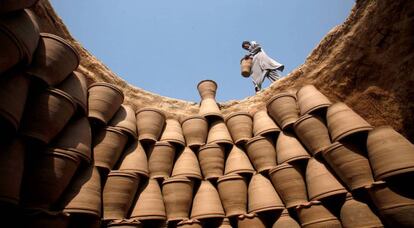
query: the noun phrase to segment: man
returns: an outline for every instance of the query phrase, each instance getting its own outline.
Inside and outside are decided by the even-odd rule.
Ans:
[[[248,51],[248,54],[244,58],[253,58],[251,73],[252,71],[251,77],[255,86],[255,91],[257,92],[261,90],[262,84],[266,76],[272,83],[280,78],[280,74],[276,71],[283,71],[284,65],[274,60],[267,55],[261,47],[256,41],[243,41],[242,48]]]

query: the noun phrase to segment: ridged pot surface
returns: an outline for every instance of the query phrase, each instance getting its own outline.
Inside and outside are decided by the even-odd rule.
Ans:
[[[299,160],[307,160],[311,157],[307,151],[298,140],[292,133],[284,132],[280,132],[276,142],[277,164],[281,164],[287,162],[293,162]]]
[[[185,146],[185,140],[183,135],[183,131],[181,125],[178,120],[174,119],[167,119],[165,128],[161,136],[160,142],[161,141],[166,141],[171,143],[180,145],[181,146]]]
[[[191,207],[193,195],[193,182],[188,179],[189,178],[183,177],[174,177],[166,179],[163,183],[162,190],[164,202],[166,208],[167,218],[168,221],[178,221],[189,218]]]
[[[246,143],[246,145],[247,153],[255,168],[258,172],[262,172],[267,171],[273,167],[276,166],[276,153],[275,148],[270,138],[266,137],[259,136],[255,136]]]
[[[294,125],[294,130],[296,134],[300,140],[305,146],[308,150],[314,156],[318,155],[322,150],[331,145],[331,142],[328,130],[323,121],[320,117],[316,116],[308,115],[304,115],[297,120]]]
[[[208,144],[200,148],[198,152],[198,158],[203,176],[206,179],[218,178],[222,176],[223,176],[224,170],[225,152],[223,147],[217,144]]]
[[[287,210],[284,210],[281,215],[275,222],[272,227],[273,228],[299,228],[301,227],[296,220],[295,220],[291,217],[290,216]]]
[[[182,228],[202,228],[202,225],[200,221],[196,219],[187,219],[189,220],[184,220],[178,223],[177,226],[177,227]]]
[[[249,77],[251,73],[252,62],[252,58],[245,58],[241,60],[241,75],[245,77]]]
[[[122,91],[117,87],[109,83],[101,82],[97,82],[99,83],[94,83],[89,87],[88,92],[88,117],[92,119],[102,125],[106,125],[111,119],[115,114],[123,102],[124,100],[124,95]]]
[[[123,131],[127,134],[132,138],[137,138],[137,125],[136,116],[134,111],[131,106],[127,105],[121,105],[118,110],[110,121],[108,125],[118,128],[122,131]]]
[[[278,124],[282,129],[286,129],[292,126],[295,121],[299,118],[299,115],[295,96],[289,93],[285,92],[286,93],[280,93],[271,98],[267,103],[267,109],[269,114]]]
[[[195,194],[192,207],[191,216],[192,219],[221,218],[223,218],[225,215],[219,195],[219,194],[213,185],[207,180],[203,180],[200,185]]]
[[[198,83],[197,88],[202,99],[209,98],[215,98],[217,87],[218,87],[216,82],[212,80],[203,80]]]
[[[226,175],[218,179],[218,190],[220,197],[222,203],[226,213],[226,217],[230,217],[245,214],[247,213],[247,181],[241,176],[237,174],[229,174],[231,175]]]
[[[278,195],[271,182],[267,178],[260,174],[255,174],[250,181],[248,188],[248,213],[254,213],[261,212],[273,210],[279,210],[284,208],[284,205]]]
[[[136,202],[134,207],[130,216],[132,218],[136,218],[140,220],[166,220],[166,213],[163,199],[160,187],[158,183],[155,179],[149,179],[148,182],[141,190],[138,194]]]
[[[151,178],[166,178],[170,176],[172,171],[175,155],[175,147],[171,144],[167,142],[159,141],[158,140],[148,154],[148,163],[149,173]]]
[[[225,164],[225,169],[224,173],[225,175],[230,174],[237,174],[246,173],[251,174],[255,172],[255,171],[248,157],[244,151],[239,147],[235,145],[234,145],[231,150],[227,157]]]
[[[198,114],[208,119],[222,119],[223,117],[221,113],[220,109],[215,99],[213,98],[204,98],[203,100],[202,98],[200,105],[199,112]]]
[[[141,108],[136,114],[138,134],[138,139],[143,142],[153,142],[157,141],[160,137],[165,124],[165,114],[161,111],[157,109],[149,108]]]
[[[331,103],[328,98],[312,85],[305,85],[296,92],[297,100],[301,115],[308,114],[315,111],[325,108],[330,107]]]
[[[237,218],[237,227],[240,228],[253,228],[251,227],[258,228],[266,228],[266,225],[263,219],[258,216],[257,214],[253,213],[251,214],[245,214]]]
[[[342,206],[340,212],[340,217],[343,228],[362,227],[383,227],[381,220],[372,212],[368,205],[362,202],[356,200],[351,197],[353,196],[348,196],[345,202]]]
[[[94,154],[95,164],[97,167],[101,167],[105,169],[109,170],[113,169],[118,160],[121,156],[128,139],[127,135],[126,135],[121,131],[115,128],[111,127],[106,127],[100,131],[97,135],[94,140],[94,146],[93,150]]]
[[[182,121],[182,127],[183,135],[184,135],[187,146],[188,146],[193,149],[198,149],[198,147],[204,145],[206,141],[208,132],[208,124],[207,120],[203,117],[198,115],[194,115],[184,118]]]
[[[122,158],[119,170],[130,171],[135,172],[144,176],[147,177],[149,176],[149,173],[147,157],[146,153],[142,145],[136,140],[126,149]]]
[[[300,207],[296,209],[301,225],[301,227],[310,228],[319,228],[323,227],[330,228],[341,228],[341,222],[323,205],[319,203],[310,203],[310,205],[302,207]]]
[[[235,112],[231,114],[227,116],[226,115],[225,121],[232,138],[233,138],[235,144],[239,144],[244,145],[251,137],[252,139],[253,125],[253,120],[249,113],[245,112]]]
[[[88,90],[86,77],[81,73],[76,71],[75,71],[69,75],[63,82],[59,84],[57,88],[69,94],[73,98],[75,102],[78,106],[78,109],[82,115],[87,115],[88,112],[87,105]]]
[[[110,228],[142,228],[143,226],[141,222],[139,220],[135,219],[123,219],[121,220],[115,220],[108,222],[107,226],[105,227]]]
[[[210,128],[208,134],[207,140],[207,144],[218,143],[216,144],[229,145],[229,146],[233,145],[233,141],[229,131],[223,120],[215,120],[211,123]]]
[[[176,160],[174,164],[174,166],[171,177],[181,176],[184,176],[190,178],[202,179],[202,177],[199,163],[197,157],[193,151],[188,147],[187,146],[184,150],[179,153]]]
[[[256,112],[253,116],[253,135],[256,136],[272,133],[280,132],[281,130],[271,118],[268,114],[267,110],[261,110]]]

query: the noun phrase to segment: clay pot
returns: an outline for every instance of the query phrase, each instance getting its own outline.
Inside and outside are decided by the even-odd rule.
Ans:
[[[302,227],[297,223],[297,221],[290,217],[289,212],[285,209],[280,216],[273,225],[272,228],[298,228]]]
[[[121,163],[119,167],[119,170],[126,171],[130,171],[135,172],[146,177],[150,176],[149,175],[149,171],[148,167],[147,156],[144,149],[140,143],[138,142],[140,141],[134,141],[125,151],[123,156],[121,160]]]
[[[199,111],[199,115],[209,119],[221,119],[223,118],[219,107],[215,99],[213,98],[205,98],[201,100]]]
[[[306,171],[306,183],[308,192],[308,196],[309,200],[319,200],[331,196],[340,194],[344,194],[347,192],[341,184],[335,177],[327,168],[323,163],[314,158],[309,159]]]
[[[255,136],[246,143],[246,145],[247,153],[255,168],[258,172],[262,172],[267,171],[275,166],[276,166],[276,153],[275,148],[270,138],[259,136]]]
[[[182,221],[177,224],[177,228],[202,228],[201,222],[199,220],[195,219],[187,219]]]
[[[218,179],[218,189],[220,197],[222,203],[226,213],[226,217],[230,217],[247,213],[247,183],[245,179],[241,176],[237,174],[229,174],[231,175],[226,175]]]
[[[147,184],[143,187],[139,193],[134,207],[130,217],[132,218],[136,218],[140,220],[166,220],[166,213],[165,209],[162,195],[160,187],[158,183],[155,179],[149,179]]]
[[[277,123],[283,130],[290,128],[293,124],[298,118],[298,110],[295,96],[287,92],[283,92],[285,93],[280,93],[274,96],[268,101],[266,106],[269,114]]]
[[[414,146],[405,138],[389,126],[382,126],[375,129],[369,133],[367,141],[368,156],[372,167],[375,179],[382,179],[414,171]]]
[[[313,156],[317,156],[322,150],[331,145],[331,143],[328,130],[323,121],[320,117],[316,116],[308,115],[304,115],[297,120],[294,125],[294,129],[296,134],[300,140],[305,146],[308,150]]]
[[[297,96],[297,100],[300,111],[300,115],[303,115],[311,113],[315,111],[329,107],[331,103],[327,97],[318,90],[312,85],[305,85],[297,91],[296,96]]]
[[[352,195],[348,193],[345,203],[342,206],[340,212],[340,217],[343,228],[362,227],[383,227],[381,220],[372,212],[368,205],[362,202],[353,199]]]
[[[95,166],[105,168],[103,169],[111,170],[117,162],[121,155],[128,140],[128,137],[121,131],[113,127],[106,127],[99,132],[94,140],[94,147],[93,149],[95,162]]]
[[[148,162],[150,177],[153,178],[166,178],[170,176],[173,166],[175,155],[175,147],[171,144],[169,142],[163,141],[159,141],[155,143],[155,144],[148,154]]]
[[[252,58],[243,58],[241,61],[241,75],[245,77],[249,77],[251,73],[252,62]]]
[[[217,87],[217,83],[215,81],[211,80],[203,80],[198,83],[197,88],[202,99],[209,98],[215,98],[216,94]]]
[[[207,120],[203,117],[198,115],[195,115],[184,118],[182,121],[182,129],[185,139],[187,146],[191,148],[196,150],[200,146],[204,145],[206,141],[207,137],[208,129],[208,124]]]
[[[23,174],[24,167],[25,147],[24,142],[19,138],[15,138],[9,143],[1,143],[0,146],[0,201],[16,205],[19,203],[20,195],[20,190]]]
[[[308,202],[307,196],[307,192],[305,182],[299,170],[295,167],[286,163],[277,166],[269,171],[269,174],[274,187],[282,199],[287,208],[294,207]]]
[[[219,195],[217,191],[211,183],[207,180],[203,180],[196,193],[194,197],[193,202],[191,214],[191,219],[196,219],[217,218],[221,218],[225,217],[224,211],[221,202]]]
[[[273,187],[271,182],[267,178],[260,174],[254,174],[249,184],[248,189],[248,212],[251,213],[263,212],[266,211],[283,209],[284,207],[282,201],[276,191]]]
[[[52,34],[46,33],[41,33],[39,42],[36,50],[33,56],[33,60],[26,72],[31,75],[41,80],[50,86],[56,86],[67,78],[70,74],[72,72],[77,69],[80,62],[80,58],[76,50],[69,42],[62,38],[58,36]]]
[[[233,141],[231,136],[223,120],[215,120],[211,123],[210,128],[208,134],[207,140],[207,144],[218,143],[216,144],[229,145],[233,145]]]
[[[202,179],[199,163],[196,156],[192,150],[188,147],[185,147],[183,151],[181,151],[177,157],[172,173],[172,177],[181,176],[187,177],[191,178]]]
[[[245,153],[241,148],[237,146],[233,146],[228,156],[227,157],[225,165],[225,169],[224,173],[225,175],[230,174],[239,174],[246,173],[251,174],[255,172],[254,168],[250,162],[248,157]]]
[[[167,217],[168,221],[176,221],[186,219],[188,220],[192,202],[193,190],[193,182],[188,179],[189,178],[183,177],[174,177],[172,178],[166,179],[163,183],[162,189],[163,197],[166,209]]]
[[[217,144],[208,144],[202,147],[201,147],[198,153],[198,158],[203,176],[207,180],[221,177],[223,175],[224,169],[225,152],[223,147]]]
[[[171,143],[180,145],[181,146],[185,146],[185,141],[182,130],[181,125],[176,119],[167,119],[165,128],[161,136],[160,142],[161,141],[166,141]]]
[[[37,24],[29,10],[22,10],[20,11],[4,15],[0,19],[0,43],[2,44],[0,47],[0,68],[0,75],[20,62],[22,62],[26,65],[30,63],[39,41],[39,29]],[[1,3],[0,12],[7,9],[7,5]],[[18,2],[16,1],[10,1],[11,2]]]
[[[141,108],[136,114],[137,121],[138,137],[139,141],[143,142],[153,142],[157,141],[160,137],[165,124],[165,114],[161,111],[157,109],[151,108]]]
[[[258,228],[266,228],[266,226],[264,220],[254,213],[250,214],[246,214],[238,217],[237,220],[237,227],[240,228],[253,228],[251,227]]]
[[[230,220],[226,217],[222,219],[219,223],[220,223],[218,227],[219,228],[233,228],[231,225]]]
[[[276,144],[277,164],[281,164],[286,162],[292,162],[300,160],[308,160],[310,157],[309,153],[306,150],[294,135],[290,133],[286,132],[280,132],[279,136],[278,136]]]
[[[225,121],[232,138],[234,139],[235,144],[239,144],[244,145],[251,137],[252,139],[253,120],[249,113],[245,112],[235,112],[231,114],[227,116],[226,115]]]
[[[76,105],[71,97],[63,91],[56,89],[48,89],[36,97],[26,106],[22,121],[21,129],[20,130],[23,135],[33,138],[47,144],[62,130],[69,121],[76,109]]]
[[[86,77],[82,74],[82,73],[75,71],[69,75],[63,82],[59,84],[57,88],[69,94],[74,100],[78,107],[78,109],[82,115],[87,115],[88,112],[87,107],[87,92],[88,90]]]
[[[325,159],[329,165],[335,172],[342,181],[347,185],[349,189],[354,190],[367,186],[371,185],[374,181],[372,176],[371,169],[368,159],[365,157],[357,146],[349,144],[343,144],[336,142],[329,147],[324,150],[322,154]]]
[[[101,82],[97,82],[99,83],[94,83],[89,87],[88,92],[88,117],[93,120],[96,121],[102,125],[106,125],[113,117],[120,107],[124,100],[124,95],[122,91],[117,87],[109,83]]]
[[[113,118],[110,120],[109,125],[118,128],[122,131],[123,131],[127,134],[132,138],[137,138],[137,131],[136,116],[134,111],[131,106],[127,105],[121,105],[118,110],[115,114]]]
[[[3,0],[1,4],[0,10],[0,14],[13,11],[21,10],[25,8],[29,8],[35,4],[36,4],[38,0]]]
[[[307,205],[296,208],[297,214],[301,223],[301,227],[308,228],[319,228],[323,227],[336,228],[341,228],[341,222],[322,204],[318,200]]]
[[[139,185],[140,179],[138,174],[133,172],[115,170],[110,172],[107,179],[105,186],[103,190],[103,219],[106,220],[121,219],[126,218]]]
[[[332,141],[338,141],[350,135],[360,132],[369,131],[373,129],[373,127],[344,103],[339,102],[332,105],[328,108],[327,115],[327,124]]]
[[[276,124],[270,117],[267,112],[267,110],[263,110],[256,112],[253,116],[253,135],[255,136],[262,135],[271,133],[280,132],[280,129]]]
[[[136,219],[124,219],[120,220],[113,220],[108,223],[106,227],[109,228],[142,228],[143,226],[140,221],[139,221]]]

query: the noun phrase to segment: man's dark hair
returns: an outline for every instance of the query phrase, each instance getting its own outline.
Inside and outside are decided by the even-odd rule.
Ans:
[[[248,41],[244,41],[242,42],[242,46],[243,48],[245,44],[246,46],[246,44],[250,45],[250,42]]]

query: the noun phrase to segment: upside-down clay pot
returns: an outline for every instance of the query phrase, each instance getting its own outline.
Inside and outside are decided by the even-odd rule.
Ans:
[[[156,179],[149,179],[145,186],[141,190],[138,194],[136,202],[134,207],[130,216],[132,218],[136,218],[140,220],[166,220],[166,213],[163,198],[160,187]]]
[[[139,186],[140,178],[138,174],[133,172],[113,170],[109,174],[102,193],[103,197],[103,219],[106,220],[122,219],[127,217],[130,208],[136,192]]]
[[[280,216],[275,222],[272,227],[273,228],[298,228],[302,227],[297,223],[298,222],[291,217],[290,218],[289,212],[285,209]]]
[[[207,144],[204,146],[202,146],[198,152],[198,158],[200,165],[201,170],[204,178],[208,180],[218,178],[222,176],[224,172],[224,166],[225,154],[224,147],[221,146],[217,144]]]
[[[33,138],[42,142],[45,144],[49,143],[65,126],[69,121],[76,109],[76,105],[71,97],[66,93],[57,89],[48,89],[37,96],[26,106],[24,114],[23,113],[22,124],[20,130],[23,135]]]
[[[203,80],[198,83],[197,88],[202,99],[209,98],[215,98],[216,94],[217,87],[218,87],[216,82],[212,80]]]
[[[88,93],[88,117],[93,120],[102,125],[106,125],[116,113],[124,100],[124,94],[119,88],[112,84],[104,82],[97,82],[89,86]]]
[[[137,138],[137,128],[135,111],[133,110],[131,106],[127,105],[121,105],[118,110],[110,121],[108,125],[118,128],[122,131],[123,131],[131,137],[133,138]]]
[[[188,146],[193,149],[198,149],[198,147],[204,145],[206,141],[208,132],[208,124],[207,120],[203,117],[199,115],[193,115],[185,118],[181,121],[182,125],[182,129],[185,139],[187,146]]]
[[[344,103],[339,102],[329,106],[326,117],[327,119],[327,124],[332,141],[338,141],[346,137],[356,133],[369,131],[373,129],[371,125]]]
[[[253,120],[249,113],[245,112],[234,112],[226,116],[225,121],[228,128],[230,132],[235,144],[239,144],[244,145],[251,137],[252,139],[253,124]]]
[[[292,162],[300,160],[307,160],[311,157],[307,151],[298,140],[295,136],[294,134],[287,132],[280,132],[279,136],[278,136],[276,144],[277,164],[281,164],[286,162]]]
[[[182,128],[180,123],[175,119],[167,119],[166,122],[165,128],[161,136],[160,142],[161,141],[165,141],[169,142],[173,144],[177,144],[181,146],[185,146],[185,140],[183,134]]]
[[[202,180],[201,184],[195,194],[193,201],[192,209],[191,214],[191,219],[196,219],[217,218],[221,218],[225,217],[225,215],[219,195],[217,191],[213,185],[207,180]]]
[[[142,228],[143,226],[139,220],[135,219],[123,219],[119,220],[113,220],[109,222],[108,223],[106,227],[109,228]]]
[[[341,228],[341,222],[322,204],[318,201],[314,201],[306,205],[295,208],[300,221],[301,227],[308,228],[319,228],[323,227],[336,228]]]
[[[272,184],[267,178],[260,174],[255,174],[250,181],[248,188],[248,213],[254,213],[261,212],[273,210],[279,210],[284,209],[284,205],[278,195]]]
[[[77,69],[80,62],[80,58],[76,50],[69,42],[62,38],[58,36],[52,34],[46,33],[41,33],[38,45],[36,50],[33,56],[33,60],[26,72],[31,75],[41,80],[50,86],[56,86],[67,78],[70,74],[72,72]]]
[[[364,156],[362,151],[355,145],[349,144],[343,144],[336,142],[329,147],[324,150],[322,154],[324,158],[332,169],[333,169],[340,179],[347,185],[350,190],[356,190],[356,189],[371,185],[374,181],[372,174],[370,165],[368,159]]]
[[[189,178],[183,177],[173,177],[166,179],[163,183],[162,188],[162,192],[167,215],[167,221],[177,221],[187,219],[189,218],[191,208],[193,193],[193,182],[188,179]]]
[[[372,167],[375,179],[382,179],[414,171],[414,148],[413,144],[389,126],[382,126],[375,129],[368,133],[367,145],[369,160]]]
[[[308,115],[304,115],[297,120],[294,125],[294,130],[299,139],[303,143],[310,153],[314,156],[318,155],[321,151],[332,144],[330,139],[328,130],[323,121],[320,117],[316,116]]]
[[[175,162],[174,165],[173,171],[171,176],[174,177],[178,176],[182,176],[190,178],[202,179],[202,177],[199,163],[195,154],[189,147],[185,147],[184,150],[179,153]]]
[[[137,173],[146,177],[150,176],[149,175],[149,171],[148,167],[147,156],[143,147],[140,143],[136,140],[126,149],[122,158],[121,159],[121,163],[119,167],[119,170],[136,172]]]
[[[86,77],[81,73],[76,71],[75,71],[69,75],[63,82],[59,84],[57,88],[69,94],[74,100],[78,107],[78,109],[83,115],[87,115],[88,111],[87,106],[87,102],[88,90]]]
[[[94,154],[95,164],[97,167],[101,167],[107,170],[111,170],[117,162],[121,156],[128,139],[127,135],[126,135],[121,131],[113,127],[106,127],[100,131],[97,135],[94,140],[94,146],[93,150]]]
[[[383,227],[381,220],[372,212],[368,205],[360,201],[355,200],[348,192],[345,203],[341,206],[340,215],[341,222],[343,227],[347,228],[358,227]]]
[[[218,228],[233,228],[231,225],[230,220],[226,217],[222,219],[219,223],[219,224]]]
[[[244,151],[239,147],[235,145],[234,145],[231,150],[228,156],[227,157],[225,165],[225,169],[224,173],[225,175],[230,174],[241,174],[245,173],[250,174],[254,173],[255,171],[248,157]]]
[[[292,126],[295,121],[299,118],[298,114],[299,115],[295,96],[287,92],[283,92],[285,93],[280,93],[274,96],[268,101],[266,106],[269,114],[278,124],[283,130],[284,130]]]
[[[223,120],[216,120],[211,123],[207,139],[207,144],[215,143],[223,145],[229,145],[229,146],[233,145],[233,141],[228,129]]]
[[[274,187],[282,199],[287,208],[291,208],[308,202],[307,196],[307,192],[305,182],[299,170],[295,167],[286,163],[277,166],[269,171],[269,174]]]
[[[226,213],[226,217],[230,217],[238,215],[247,214],[247,183],[244,177],[237,174],[230,174],[222,177],[218,179],[217,184],[218,182],[218,190],[220,197],[222,203]]]
[[[13,11],[21,10],[25,8],[29,8],[38,2],[38,0],[4,0],[1,2],[0,9],[0,14]]]
[[[341,194],[345,194],[347,191],[335,177],[327,168],[323,163],[314,158],[309,159],[306,171],[306,182],[309,200],[319,200],[331,196]]]
[[[266,228],[265,221],[255,213],[249,213],[251,214],[246,214],[242,215],[237,218],[237,227],[240,228],[253,228],[251,227],[258,228]]]
[[[211,119],[221,119],[223,118],[219,107],[215,99],[213,98],[204,98],[203,100],[202,98],[200,105],[199,112],[198,114],[206,118]]]
[[[252,58],[243,58],[241,61],[241,75],[245,77],[249,77],[251,73],[251,69],[253,60]]]
[[[267,110],[261,110],[256,112],[253,116],[253,135],[255,136],[262,135],[271,133],[280,132],[280,129],[267,113]]]
[[[270,138],[266,137],[259,136],[255,136],[246,143],[246,147],[248,155],[253,164],[255,168],[258,172],[262,172],[267,171],[273,167],[276,166],[276,153],[275,148]]]
[[[308,114],[316,111],[322,109],[329,107],[331,103],[328,98],[312,85],[305,85],[297,91],[296,96],[297,96],[297,100],[301,115]]]
[[[136,113],[137,123],[138,135],[138,139],[142,142],[153,142],[157,141],[160,137],[165,124],[165,114],[160,110],[153,108],[142,108]]]
[[[175,147],[168,142],[164,141],[159,141],[155,143],[155,144],[149,152],[148,155],[148,161],[149,173],[151,178],[165,178],[169,177],[172,171],[175,155]]]

